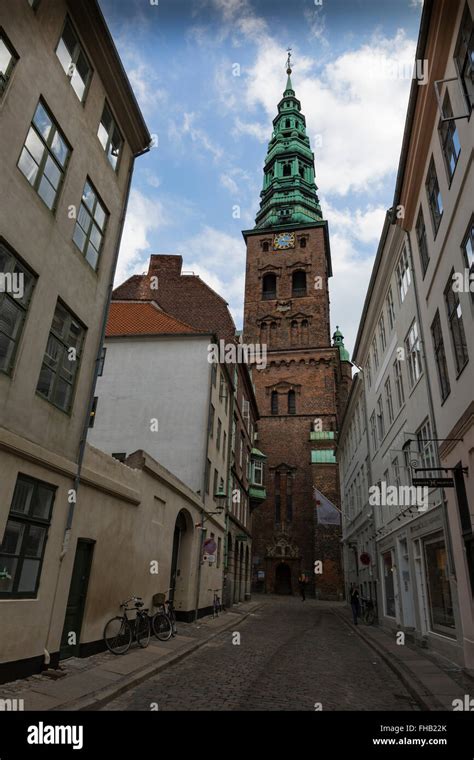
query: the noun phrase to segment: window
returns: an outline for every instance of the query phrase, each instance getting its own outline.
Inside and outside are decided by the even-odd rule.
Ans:
[[[388,415],[389,424],[391,425],[394,419],[393,398],[392,400],[391,382],[389,376],[385,383],[385,397]]]
[[[253,462],[253,484],[263,486],[263,462],[258,460]]]
[[[283,166],[283,177],[291,176],[291,166],[289,163],[285,163]]]
[[[223,436],[223,442],[222,455],[225,462],[226,455],[227,439],[227,435],[225,430],[224,429]]]
[[[392,461],[393,483],[397,488],[401,486],[400,467],[398,457],[395,457]]]
[[[280,473],[276,471],[275,476],[275,522],[280,524],[281,516],[281,507],[280,484]]]
[[[377,344],[376,338],[375,335],[372,341],[372,349],[374,361],[374,369],[377,370],[379,365],[378,349]]]
[[[466,267],[469,271],[470,283],[470,292],[471,298],[474,302],[474,214],[471,218],[466,234],[461,247]]]
[[[370,425],[372,441],[373,449],[375,452],[377,448],[377,433],[376,428],[375,411],[371,414],[370,421]]]
[[[217,469],[214,469],[213,487],[213,491],[212,496],[214,500],[216,495],[217,494],[218,486],[218,473]]]
[[[214,434],[214,425],[215,409],[213,405],[211,403],[210,407],[209,424],[209,428],[208,432],[210,438],[213,438]]]
[[[303,271],[295,271],[292,276],[292,297],[298,297],[305,296],[307,291],[306,290],[306,273]]]
[[[206,459],[205,480],[205,489],[207,494],[209,494],[210,482],[211,463],[209,459]]]
[[[293,518],[293,510],[292,487],[292,483],[293,479],[291,474],[289,472],[286,477],[286,519],[287,523],[291,522]]]
[[[288,393],[288,414],[292,415],[296,414],[296,395],[294,390],[290,390]]]
[[[401,408],[405,402],[404,389],[403,381],[402,368],[401,361],[397,358],[393,364],[395,381],[395,385],[397,393],[398,406]]]
[[[468,3],[466,3],[460,27],[459,34],[454,54],[454,58],[468,107],[470,111],[474,105],[474,46],[473,23]]]
[[[443,212],[443,207],[441,193],[439,187],[434,160],[432,156],[429,166],[425,185],[426,189],[427,197],[431,215],[434,236],[436,236],[439,227]]]
[[[13,367],[16,352],[19,342],[35,282],[35,278],[5,246],[0,243],[0,371],[10,373]]]
[[[400,304],[402,304],[407,293],[411,280],[407,249],[405,246],[398,262],[396,270],[397,277],[398,291]]]
[[[425,274],[429,263],[429,256],[427,243],[426,230],[422,208],[420,207],[416,224],[416,236],[422,271],[423,275]]]
[[[367,358],[366,370],[368,385],[369,389],[370,388],[372,381],[371,360],[370,353]]]
[[[380,395],[377,402],[377,422],[378,434],[380,442],[382,441],[385,435],[385,430],[384,417],[382,397]]]
[[[239,462],[240,468],[244,467],[243,466],[243,456],[245,445],[245,439],[243,433],[241,433],[240,449]]]
[[[432,436],[431,426],[429,420],[427,420],[419,429],[416,434],[418,445],[418,450],[421,456],[422,464],[423,468],[436,467],[436,459],[434,443]],[[425,475],[427,477],[431,477],[436,476],[436,473],[427,471]]]
[[[67,76],[79,100],[83,102],[85,98],[87,88],[91,77],[92,71],[86,56],[78,40],[69,18],[67,18],[61,38],[56,49],[56,53]]]
[[[98,373],[97,371],[98,376],[102,376],[103,374],[104,367],[107,349],[105,346],[103,346],[101,352],[98,363]]]
[[[461,149],[459,138],[455,122],[453,118],[453,113],[448,92],[446,92],[442,110],[444,119],[441,119],[438,126],[438,130],[440,138],[442,151],[444,158],[449,182],[451,181],[454,174]]]
[[[424,542],[425,561],[430,617],[430,628],[435,632],[455,637],[455,626],[454,609],[451,594],[448,565],[447,551],[442,535]]]
[[[40,101],[37,107],[23,148],[18,163],[18,167],[42,199],[49,209],[54,209],[64,175],[70,153],[70,149],[63,135],[57,126],[45,105]]]
[[[14,68],[19,58],[5,34],[5,32],[0,27],[0,99],[5,91],[12,74]]]
[[[95,421],[98,399],[96,395],[93,400],[92,408],[91,409],[88,427],[93,429]]]
[[[457,372],[459,374],[468,361],[468,354],[465,334],[461,306],[459,298],[459,293],[453,291],[453,276],[454,272],[452,271],[444,292],[448,318]]]
[[[386,304],[388,320],[391,331],[392,330],[395,322],[395,317],[393,297],[392,290],[390,286],[387,293]]]
[[[112,167],[116,170],[121,152],[123,143],[122,137],[106,103],[105,103],[101,119],[98,130],[98,138]]]
[[[379,336],[382,355],[385,350],[386,346],[386,337],[384,317],[383,314],[380,316],[379,323]]]
[[[419,339],[418,330],[416,320],[414,320],[406,337],[405,342],[408,366],[408,374],[409,376],[410,386],[412,389],[421,375],[421,359]]]
[[[262,251],[264,252],[268,252],[269,250],[269,243],[266,241],[265,240],[262,244]]]
[[[276,299],[276,275],[273,273],[268,273],[263,276],[262,283],[262,299],[267,300]]]
[[[20,474],[17,479],[3,539],[0,545],[0,597],[32,598],[36,597],[39,585],[42,565],[55,494],[55,487]]]
[[[77,375],[84,338],[85,330],[66,308],[58,301],[55,311],[37,386],[37,392],[62,410],[68,412],[72,403],[72,396]]]
[[[274,415],[278,414],[278,392],[276,391],[272,391],[271,396],[271,414]]]
[[[450,384],[445,351],[439,311],[437,311],[431,327],[431,331],[435,358],[437,369],[441,397],[443,401],[446,399],[450,392]]]
[[[300,248],[306,248],[306,238],[302,237],[299,242]]]
[[[221,436],[222,428],[222,424],[220,419],[218,419],[217,426],[216,443],[216,447],[219,452],[220,449]]]
[[[91,183],[87,179],[85,185],[78,215],[73,235],[73,240],[85,257],[86,261],[96,270],[102,246],[108,214]]]

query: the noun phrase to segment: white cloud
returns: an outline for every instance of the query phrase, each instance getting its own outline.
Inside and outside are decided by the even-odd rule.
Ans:
[[[170,139],[176,143],[183,143],[185,137],[189,137],[192,142],[197,144],[202,148],[213,156],[214,160],[218,161],[223,155],[223,149],[212,140],[205,130],[196,125],[197,115],[192,112],[184,112],[182,116],[182,122],[180,126],[171,120],[168,132]]]
[[[115,282],[116,286],[130,276],[142,259],[148,257],[148,251],[151,244],[150,239],[151,233],[159,229],[167,223],[169,216],[165,214],[163,204],[160,200],[149,198],[136,189],[132,189],[130,196],[121,244]]]

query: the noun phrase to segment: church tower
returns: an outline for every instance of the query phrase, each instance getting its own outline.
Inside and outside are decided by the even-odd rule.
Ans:
[[[314,157],[306,131],[306,121],[292,85],[289,52],[287,64],[287,83],[273,123],[273,131],[266,156],[260,206],[254,228],[243,232],[247,248],[244,323],[245,344],[267,345],[266,368],[254,368],[253,375],[260,415],[257,446],[267,454],[265,481],[267,499],[253,514],[253,576],[255,588],[271,593],[298,593],[298,577],[304,571],[309,577],[308,593],[314,592],[318,598],[337,599],[343,592],[341,534],[340,525],[323,523],[320,497],[316,495],[315,488],[338,508],[340,503],[336,454],[337,432],[351,384],[351,366],[341,333],[337,329],[331,345],[328,282],[332,274],[328,224],[323,218],[315,182]]]

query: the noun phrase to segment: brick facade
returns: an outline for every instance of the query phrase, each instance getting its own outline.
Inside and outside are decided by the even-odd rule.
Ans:
[[[350,387],[351,364],[340,360],[339,349],[330,345],[328,278],[331,273],[326,223],[295,229],[295,247],[282,251],[273,249],[273,229],[243,233],[247,240],[247,261],[245,294],[244,339],[247,344],[267,344],[267,367],[253,372],[260,415],[258,426],[258,445],[268,457],[265,472],[266,500],[253,516],[254,572],[254,589],[274,593],[298,593],[298,576],[304,571],[311,577],[308,592],[323,598],[339,598],[343,591],[339,526],[318,526],[313,485],[336,505],[340,504],[337,465],[332,463],[312,463],[312,451],[319,449],[334,450],[338,426]],[[330,440],[312,440],[311,431],[318,430],[334,433]],[[323,562],[323,574],[314,574],[316,560]],[[269,279],[270,286],[263,281],[267,274],[276,276]]]

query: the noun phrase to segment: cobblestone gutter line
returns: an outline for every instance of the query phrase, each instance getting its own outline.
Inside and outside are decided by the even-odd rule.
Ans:
[[[339,611],[334,610],[333,613],[354,633],[373,649],[390,668],[405,686],[407,690],[423,711],[444,711],[445,707],[416,677],[408,667],[394,656],[392,652],[383,646],[380,642],[376,642],[371,636],[364,633],[361,626],[357,626],[353,625],[346,615]]]
[[[213,633],[171,656],[152,665],[133,672],[111,685],[100,689],[87,695],[53,707],[50,711],[78,711],[97,710],[120,695],[142,683],[142,682],[180,661],[224,632],[235,626],[236,621],[234,617],[229,623]],[[239,617],[239,623],[246,619],[249,615],[253,614],[263,605],[257,604]]]

